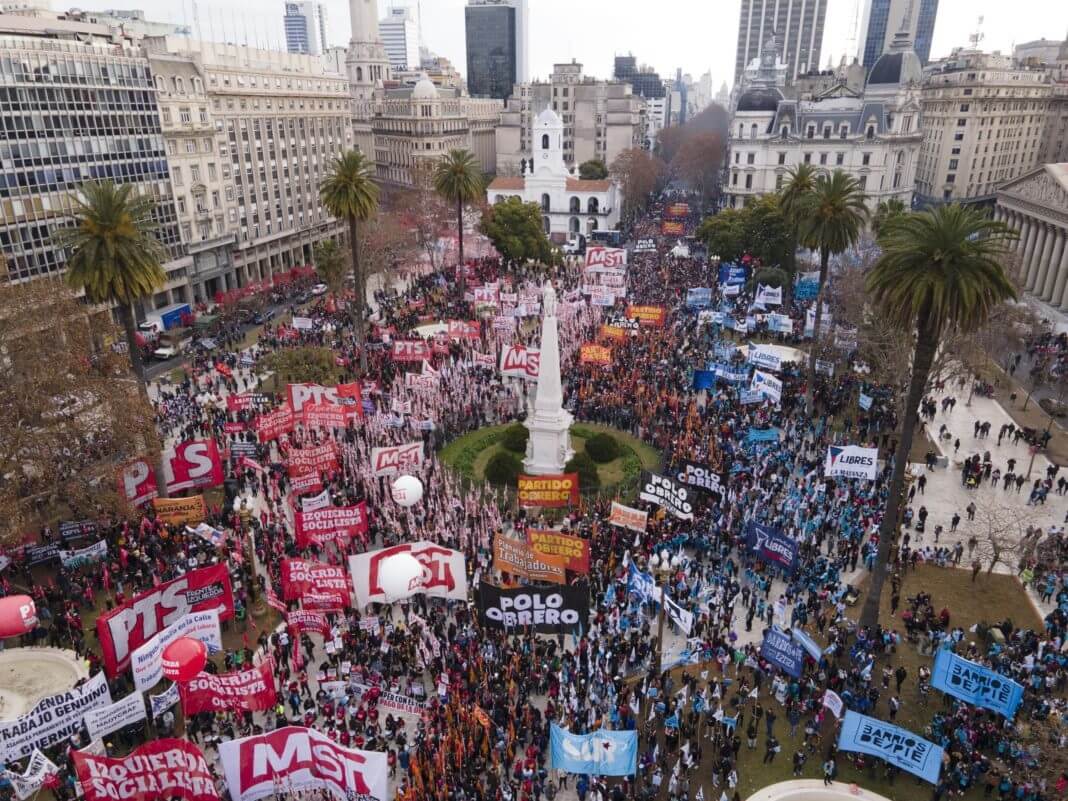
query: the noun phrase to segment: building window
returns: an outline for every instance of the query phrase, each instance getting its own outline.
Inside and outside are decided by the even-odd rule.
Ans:
[[[784,176],[780,174],[776,176],[776,190],[781,190],[782,188]]]
[[[844,153],[840,152],[836,154],[836,165],[841,167],[844,163]]]
[[[751,124],[751,134],[750,138],[756,140],[758,133],[758,126],[755,124]]]
[[[804,163],[807,164],[811,164],[811,153],[805,153],[803,159]]]
[[[570,213],[579,213],[581,209],[581,204],[580,199],[576,196],[570,197],[569,209]]]
[[[820,165],[824,165],[824,167],[827,163],[827,153],[821,153],[819,157],[819,161]]]
[[[870,161],[871,153],[863,153],[862,158],[862,166],[870,166]]]
[[[866,138],[870,140],[874,138],[875,132],[875,125],[868,125],[866,132]]]
[[[753,177],[752,174],[746,174],[745,187],[747,190],[752,188],[752,181]]]
[[[954,170],[958,169],[958,165],[959,159],[950,159],[949,164],[949,169]]]
[[[848,125],[844,124],[840,126],[839,134],[841,139],[845,139],[848,134]]]
[[[958,132],[954,134],[954,141],[963,141],[964,135],[962,132]]]
[[[945,183],[951,184],[955,183],[955,174],[947,174],[945,181]]]
[[[182,186],[183,184],[182,172],[180,167],[176,166],[171,168],[172,181],[175,186]]]
[[[862,175],[859,179],[859,187],[861,191],[865,191],[867,184],[867,175]]]
[[[958,118],[957,123],[957,127],[962,127],[966,126],[967,122],[968,121],[964,118]]]
[[[179,110],[179,115],[181,123],[191,123],[191,113],[189,107],[180,107]]]
[[[599,202],[596,197],[592,197],[588,199],[587,206],[587,213],[592,214],[599,214]]]
[[[541,149],[545,150],[549,149],[549,144],[550,138],[548,134],[542,134],[542,140]]]
[[[752,152],[747,154],[747,164],[752,165],[755,163],[755,153],[752,153]]]
[[[810,139],[814,139],[815,129],[815,125],[809,125],[806,134],[806,138]]]
[[[785,165],[786,161],[786,152],[778,152],[778,165]]]
[[[971,104],[965,103],[960,105],[960,113],[966,113],[969,111],[970,105]]]
[[[832,129],[830,125],[825,125],[823,129],[823,139],[829,139],[831,136]]]
[[[787,138],[789,134],[789,125],[783,125],[780,130],[780,134],[782,138]]]
[[[545,193],[541,197],[541,207],[544,212],[550,212],[550,198],[549,194]]]

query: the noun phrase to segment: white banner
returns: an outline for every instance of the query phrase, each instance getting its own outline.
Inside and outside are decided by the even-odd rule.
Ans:
[[[288,795],[308,790],[326,790],[341,801],[356,799],[363,801],[387,801],[388,769],[386,754],[342,747],[315,730],[291,726],[240,739],[221,742],[217,747],[232,801],[254,801],[283,792]]]
[[[539,374],[540,360],[540,350],[516,344],[502,347],[500,369],[503,376],[522,378],[528,380],[536,380]]]
[[[39,750],[34,749],[26,770],[22,775],[12,771],[3,770],[0,774],[10,782],[18,798],[23,800],[28,798],[39,790],[43,784],[46,777],[52,774],[58,773],[58,767]]]
[[[759,392],[774,403],[778,403],[781,401],[782,389],[782,381],[775,377],[759,370],[754,370],[753,376],[750,388],[751,391]]]
[[[93,709],[112,704],[105,674],[101,672],[89,679],[81,686],[66,692],[43,698],[27,713],[12,720],[0,721],[0,759],[9,763],[28,755],[36,749],[44,749],[67,738],[81,727],[85,713]]]
[[[153,720],[157,718],[180,701],[180,688],[177,682],[173,682],[163,693],[156,695],[149,695]]]
[[[59,556],[64,568],[76,568],[86,564],[98,562],[106,558],[107,554],[107,543],[104,539],[94,544],[77,550],[59,550]]]
[[[837,693],[830,689],[826,689],[822,701],[822,705],[831,711],[837,719],[841,719],[844,705],[843,701]]]
[[[398,599],[388,597],[381,585],[381,571],[386,560],[397,554],[409,553],[418,560],[423,567],[423,574],[412,581],[409,587],[409,595],[421,593],[429,596],[463,600],[467,599],[467,578],[465,560],[463,553],[425,541],[419,541],[349,556],[349,563],[355,594],[360,608],[371,602],[387,603]]]
[[[329,490],[325,489],[319,494],[309,498],[302,499],[301,504],[301,508],[303,512],[310,512],[319,510],[327,507],[331,505],[331,496]]]
[[[222,650],[219,610],[188,613],[133,652],[131,660],[131,666],[136,689],[140,692],[144,692],[162,680],[162,654],[166,647],[175,640],[186,636],[195,638],[205,643],[210,653],[216,653]]]
[[[422,440],[398,446],[382,447],[373,448],[371,452],[371,473],[372,477],[390,476],[416,469],[422,466],[424,459],[424,444]]]
[[[876,478],[878,470],[878,449],[849,445],[842,446],[830,445],[827,451],[825,462],[825,477],[840,477],[872,480]]]
[[[131,724],[145,719],[147,715],[143,695],[139,692],[135,692],[106,707],[103,707],[87,712],[84,721],[91,739],[103,737]]]
[[[781,357],[775,348],[769,346],[752,344],[748,346],[748,361],[756,366],[776,371],[781,371],[782,367],[782,361]]]
[[[292,319],[292,327],[297,330],[311,330],[313,327],[313,322],[311,318],[298,316],[294,316]]]
[[[758,285],[756,296],[756,303],[766,306],[773,305],[782,305],[782,287],[773,288],[763,285]]]

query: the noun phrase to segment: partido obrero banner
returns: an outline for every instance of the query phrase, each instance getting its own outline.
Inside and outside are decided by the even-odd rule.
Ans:
[[[933,784],[937,784],[942,766],[943,748],[907,730],[847,709],[838,740],[838,750],[858,752],[878,757],[889,763]]]
[[[233,594],[229,574],[225,565],[214,565],[194,570],[138,595],[119,608],[100,616],[97,621],[97,630],[106,670],[111,677],[129,666],[131,653],[165,628],[190,612],[218,610],[220,622],[231,619],[234,614]]]
[[[240,671],[217,675],[202,672],[193,679],[180,685],[183,711],[188,715],[207,711],[216,712],[231,710],[255,712],[273,708],[277,699],[274,674],[274,661],[268,658],[259,666]]]
[[[588,573],[590,568],[590,557],[589,542],[583,538],[552,529],[536,529],[532,528],[527,530],[527,540],[533,550],[537,555],[552,558],[564,559],[566,568],[572,571],[584,574]]]
[[[558,507],[577,504],[579,496],[579,478],[577,473],[565,473],[567,474],[531,476],[519,475],[517,482],[517,492],[519,505],[524,508],[535,507]]]
[[[931,677],[931,686],[968,703],[994,711],[1011,720],[1014,716],[1023,698],[1023,686],[991,669],[961,657],[949,650],[941,650],[936,658]]]
[[[369,603],[387,603],[397,599],[388,597],[381,585],[381,572],[387,560],[394,555],[407,553],[414,557],[423,567],[423,575],[415,578],[409,587],[409,595],[420,594],[457,600],[466,600],[468,588],[465,560],[463,553],[424,540],[353,555],[349,557],[349,565],[358,606],[362,607]]]
[[[644,532],[648,524],[648,512],[630,507],[613,501],[611,507],[611,511],[608,522],[612,524],[638,532]]]
[[[386,754],[342,747],[315,730],[292,726],[245,738],[219,743],[220,759],[232,801],[253,801],[279,793],[279,787],[288,793],[310,790],[326,790],[341,801],[387,801],[388,767]]]
[[[628,776],[636,772],[638,743],[636,730],[618,731],[604,729],[588,734],[573,734],[552,723],[550,733],[551,756],[553,769],[566,771],[571,773],[593,775]]]
[[[534,632],[555,634],[577,631],[585,627],[588,617],[589,591],[585,584],[547,588],[525,587],[510,589],[501,589],[482,582],[479,587],[478,601],[480,625],[486,628],[511,630],[531,628]]]
[[[9,763],[28,755],[36,749],[45,749],[67,738],[81,727],[84,716],[89,710],[111,705],[111,698],[105,674],[99,673],[81,686],[65,692],[43,698],[29,712],[12,720],[0,721],[0,759]]]
[[[200,748],[183,740],[167,738],[149,742],[122,758],[111,758],[73,751],[72,758],[86,801],[153,801],[157,799],[181,798],[190,801],[219,801],[213,776]]]

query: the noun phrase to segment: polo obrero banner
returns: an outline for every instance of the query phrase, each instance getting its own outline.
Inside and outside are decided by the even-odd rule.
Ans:
[[[524,587],[512,589],[501,589],[482,582],[479,587],[478,602],[480,625],[486,628],[511,630],[531,628],[534,632],[555,634],[575,631],[586,625],[589,611],[589,590],[585,583],[577,585],[548,588]]]
[[[878,470],[878,449],[848,445],[840,446],[832,445],[828,447],[825,463],[825,476],[873,480],[877,477]]]

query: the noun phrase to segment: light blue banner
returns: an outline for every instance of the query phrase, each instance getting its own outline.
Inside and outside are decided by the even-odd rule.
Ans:
[[[748,405],[756,403],[761,403],[764,401],[764,397],[762,393],[758,391],[753,391],[746,389],[741,389],[739,395],[739,403],[742,405]]]
[[[797,644],[800,645],[811,658],[818,663],[822,655],[823,650],[809,635],[799,628],[795,627],[791,630],[792,637]]]
[[[873,403],[873,398],[870,396],[863,393],[858,394],[858,404],[861,410],[866,411],[870,409]]]
[[[890,764],[915,775],[933,784],[938,783],[943,757],[943,748],[907,730],[885,722],[847,709],[838,741],[839,750],[863,753],[881,758]]]
[[[746,441],[748,443],[779,442],[780,429],[772,427],[767,429],[763,429],[749,428],[747,434]]]
[[[736,367],[726,364],[717,364],[709,365],[715,376],[721,378],[726,381],[736,383],[745,383],[749,381],[749,368],[746,366]]]
[[[712,295],[712,289],[704,287],[696,287],[687,289],[686,306],[690,308],[706,309],[711,305]]]
[[[639,571],[632,560],[629,566],[627,587],[628,593],[635,593],[643,604],[651,601],[659,602],[661,595],[660,591],[652,575]]]
[[[997,712],[1009,719],[1013,718],[1022,700],[1024,689],[1022,685],[986,667],[963,658],[948,650],[941,650],[936,659],[931,678],[931,686],[968,703]]]
[[[636,771],[637,753],[637,731],[622,731],[600,730],[594,733],[582,735],[573,734],[552,723],[550,735],[552,768],[578,774],[613,776],[634,775]]]

